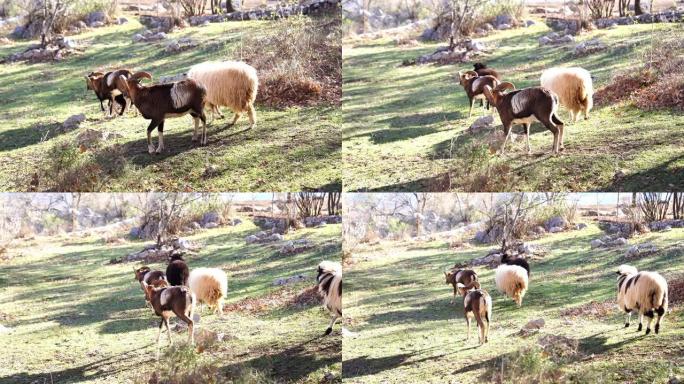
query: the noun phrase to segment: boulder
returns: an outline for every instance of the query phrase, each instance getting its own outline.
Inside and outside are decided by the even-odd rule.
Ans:
[[[503,24],[511,25],[515,22],[515,18],[512,15],[508,14],[499,14],[501,15],[497,15],[494,21],[494,25],[498,27],[499,26]]]
[[[581,56],[591,54],[605,50],[609,47],[597,38],[595,38],[583,42],[574,47],[573,51],[573,55],[577,56]]]
[[[575,230],[582,230],[587,228],[587,224],[583,223],[579,223],[575,225]]]
[[[628,242],[625,238],[621,237],[619,237],[611,242],[610,244],[614,246],[620,246],[628,244]]]
[[[500,24],[496,26],[497,31],[498,30],[507,30],[512,28],[513,27],[509,24]]]
[[[273,281],[273,285],[276,286],[280,286],[287,285],[299,282],[305,281],[307,280],[307,276],[303,274],[293,276],[284,278],[278,278]]]
[[[557,233],[562,232],[565,230],[561,227],[552,227],[549,229],[549,233]]]
[[[523,329],[528,330],[539,329],[543,328],[545,324],[545,320],[543,318],[539,318],[539,319],[529,321],[526,325],[523,326]]]
[[[121,17],[117,18],[117,24],[121,25],[124,24],[128,23],[130,21],[125,17]]]
[[[600,239],[595,239],[590,242],[592,250],[593,249],[598,248],[605,246],[605,243]]]
[[[204,226],[209,223],[219,223],[221,219],[219,214],[214,211],[210,211],[212,212],[205,212],[203,215],[201,221],[200,219],[200,224]]]
[[[219,227],[219,224],[214,222],[210,222],[210,223],[205,224],[204,228],[207,229],[213,229]]]
[[[544,224],[545,228],[549,231],[550,231],[550,229],[555,227],[560,228],[566,228],[568,223],[567,222],[564,217],[558,216],[554,216],[547,220]]]
[[[85,121],[86,117],[85,114],[76,114],[78,115],[73,115],[66,119],[62,124],[63,129],[68,130],[72,130],[78,128],[81,123]]]
[[[102,25],[107,21],[107,17],[105,13],[102,11],[96,11],[88,14],[85,18],[85,23],[89,26],[94,27],[94,24],[99,23]]]
[[[245,237],[245,241],[248,245],[249,244],[257,243],[259,239],[256,235],[250,235]]]
[[[532,20],[526,20],[525,22],[525,26],[528,27],[532,26],[536,24],[536,22]]]
[[[482,129],[491,127],[494,121],[494,119],[492,115],[486,115],[488,116],[484,116],[480,117],[473,122],[469,128],[469,132],[474,133],[481,130]]]
[[[91,23],[89,26],[93,28],[99,28],[105,26],[105,23],[103,22],[98,21]]]
[[[192,222],[190,225],[191,229],[196,230],[201,229],[201,225],[197,222]]]
[[[142,238],[143,234],[143,232],[140,227],[134,227],[130,229],[129,233],[129,237],[133,239],[138,239]]]

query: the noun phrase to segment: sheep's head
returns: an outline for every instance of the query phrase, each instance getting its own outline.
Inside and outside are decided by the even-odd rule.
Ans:
[[[623,264],[618,267],[618,271],[615,273],[619,276],[625,275],[629,276],[630,275],[637,274],[638,270],[634,267],[629,265]]]
[[[480,63],[479,62],[474,64],[474,70],[476,71],[478,70],[487,68],[486,64]]]
[[[133,268],[135,275],[136,280],[142,282],[146,273],[150,272],[151,270],[149,267],[145,266],[138,269],[137,270],[134,266]]]
[[[454,278],[455,272],[453,271],[446,272],[446,271],[444,272],[445,276],[445,282],[447,285],[452,283],[451,282],[453,281],[453,276]]]
[[[147,72],[138,72],[126,78],[124,75],[119,75],[116,81],[116,86],[125,96],[130,98],[131,89],[139,87],[139,84],[142,79],[146,78],[151,80],[152,76]]]
[[[459,79],[459,84],[464,87],[466,87],[470,79],[480,76],[474,71],[467,71],[463,72],[459,71],[458,73]]]
[[[490,86],[486,85],[484,87],[484,93],[486,97],[490,104],[497,106],[503,96],[505,91],[509,89],[511,90],[515,90],[514,84],[507,82],[500,82],[493,90]]]
[[[86,82],[86,90],[95,90],[97,86],[97,82],[101,81],[102,77],[103,78],[104,74],[100,72],[91,72],[89,75],[85,76]]]

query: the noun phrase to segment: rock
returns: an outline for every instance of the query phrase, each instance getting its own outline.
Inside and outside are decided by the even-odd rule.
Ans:
[[[84,20],[87,25],[92,27],[94,23],[101,23],[103,26],[107,19],[106,14],[102,11],[97,11],[89,13],[87,16],[86,14],[85,20]]]
[[[83,21],[81,20],[77,20],[74,25],[78,28],[82,30],[87,28],[87,24]]]
[[[4,334],[8,334],[12,332],[12,329],[4,326],[1,323],[0,325],[0,335]]]
[[[274,286],[280,286],[287,285],[299,282],[305,281],[307,280],[307,276],[303,274],[299,274],[301,275],[297,275],[285,278],[279,278],[274,280],[273,283]]]
[[[492,115],[486,115],[488,116],[484,116],[480,117],[473,122],[469,128],[469,132],[474,133],[484,128],[490,128],[494,121],[494,119]]]
[[[507,30],[512,28],[510,24],[500,24],[496,26],[497,31],[498,30]]]
[[[556,233],[563,232],[564,230],[563,228],[559,227],[552,227],[549,229],[549,233]]]
[[[582,230],[587,228],[588,227],[587,224],[583,223],[580,223],[575,225],[575,230]]]
[[[541,47],[542,46],[549,45],[553,43],[553,40],[551,39],[547,36],[543,36],[538,39],[538,42]]]
[[[547,232],[545,228],[542,226],[537,226],[534,228],[534,232],[538,234],[545,234]]]
[[[252,244],[258,242],[259,238],[255,235],[250,235],[246,237],[245,238],[245,242],[248,244]]]
[[[221,220],[220,216],[217,212],[211,211],[212,212],[207,212],[203,214],[201,221],[200,219],[200,224],[204,226],[209,223],[219,223]]]
[[[467,50],[478,52],[486,49],[486,45],[483,43],[478,41],[470,40],[466,40],[465,45]]]
[[[505,24],[509,25],[509,26],[515,22],[515,18],[511,15],[507,14],[499,14],[501,15],[497,15],[494,21],[494,25],[498,27],[499,26],[503,24]]]
[[[78,146],[84,148],[89,149],[93,148],[97,146],[102,142],[114,139],[124,137],[121,135],[116,133],[89,128],[84,131],[78,134],[75,139]]]
[[[525,26],[528,27],[535,25],[536,25],[536,22],[532,20],[526,20],[525,22]]]
[[[436,32],[435,29],[431,28],[427,28],[421,33],[420,38],[421,40],[426,41],[435,40],[436,35],[435,37]]]
[[[573,55],[577,56],[581,56],[591,54],[602,51],[608,48],[606,44],[596,38],[594,38],[583,42],[577,45],[573,50]]]
[[[105,23],[103,22],[98,21],[91,23],[89,26],[92,28],[99,28],[105,26]]]
[[[125,17],[121,17],[117,18],[117,24],[121,25],[124,24],[128,23],[130,21]]]
[[[598,248],[605,246],[605,244],[602,240],[598,239],[595,239],[590,242],[592,250],[593,249]]]
[[[619,237],[611,242],[611,245],[619,246],[628,244],[628,242],[625,238],[621,237]]]
[[[197,222],[192,222],[190,225],[190,227],[194,230],[196,230],[201,229],[201,225]]]
[[[10,36],[16,39],[18,39],[25,38],[25,35],[27,31],[27,28],[23,26],[19,25],[17,26],[16,26]]]
[[[633,245],[629,247],[625,255],[625,259],[634,259],[643,257],[657,252],[658,250],[657,246],[651,242],[647,242],[641,244]]]
[[[143,233],[140,227],[134,227],[130,229],[129,233],[129,237],[133,239],[138,239],[142,238]]]
[[[132,38],[133,42],[140,42],[145,40],[145,38],[142,34],[138,33],[135,33]]]
[[[559,216],[554,216],[547,220],[544,224],[545,228],[550,231],[551,228],[555,227],[562,228],[566,228],[567,226],[567,222],[563,217]]]
[[[545,320],[543,318],[539,318],[541,319],[532,320],[527,323],[523,328],[523,329],[528,330],[539,329],[543,328],[545,324]]]
[[[62,127],[67,130],[72,130],[78,128],[81,123],[85,121],[86,117],[85,114],[76,114],[78,115],[73,115],[68,118],[62,123]]]
[[[219,224],[214,222],[210,222],[210,223],[205,224],[204,228],[207,229],[213,229],[219,227]]]

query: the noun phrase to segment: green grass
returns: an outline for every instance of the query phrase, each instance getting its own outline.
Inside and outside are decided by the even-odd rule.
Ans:
[[[3,352],[3,362],[0,366],[0,383],[82,383],[129,382],[151,372],[154,366],[158,319],[144,303],[143,294],[130,269],[140,263],[108,264],[109,259],[140,249],[143,244],[138,242],[112,246],[93,238],[64,237],[29,240],[14,246],[12,250],[17,257],[3,264],[0,280],[0,313],[11,316],[3,325],[14,329],[10,335],[0,335],[0,348]],[[319,305],[298,308],[284,305],[272,307],[263,313],[253,314],[243,311],[227,311],[222,319],[205,309],[199,327],[226,334],[224,341],[205,351],[198,358],[216,366],[221,374],[254,370],[280,382],[318,383],[327,371],[339,378],[341,369],[341,339],[338,327],[331,337],[321,337],[329,321],[328,313]],[[305,273],[310,280],[290,286],[294,293],[315,284],[315,267],[323,259],[338,260],[340,252],[340,225],[298,231],[285,238],[307,237],[318,245],[315,249],[292,256],[279,256],[274,245],[245,245],[244,236],[257,230],[250,222],[237,226],[206,231],[187,238],[204,245],[198,255],[186,258],[191,268],[205,266],[222,268],[228,275],[228,305],[246,298],[259,299],[282,289],[272,285],[273,279]],[[174,343],[182,345],[187,337],[186,333],[174,333]],[[168,351],[166,335],[162,336],[163,351]],[[162,269],[166,266],[160,263],[150,266]]]
[[[578,339],[581,358],[571,359],[553,366],[553,370],[561,374],[558,382],[601,383],[664,383],[672,374],[680,378],[684,375],[684,330],[681,326],[684,316],[680,303],[664,318],[660,335],[636,334],[635,319],[630,329],[623,329],[623,316],[616,308],[604,317],[562,317],[559,310],[580,306],[593,300],[601,302],[615,298],[615,273],[625,249],[590,250],[589,241],[603,234],[594,223],[586,229],[550,235],[534,242],[547,247],[551,252],[542,259],[532,260],[530,286],[519,310],[513,301],[496,292],[493,270],[486,267],[475,267],[483,286],[493,297],[493,307],[489,343],[478,348],[476,327],[471,332],[471,340],[465,341],[466,324],[463,317],[462,300],[458,297],[455,304],[450,304],[452,288],[444,283],[443,270],[458,262],[465,262],[484,254],[492,247],[480,246],[450,251],[445,242],[409,243],[384,243],[364,248],[353,254],[351,266],[346,269],[345,323],[359,338],[343,340],[343,377],[350,382],[376,383],[387,382],[447,382],[470,383],[490,382],[491,375],[499,370],[502,359],[518,363],[504,372],[519,372],[526,367],[535,372],[548,371],[548,358],[531,350],[520,355],[519,351],[536,345],[538,335],[525,338],[514,335],[530,320],[542,318],[547,322],[540,334],[557,335]],[[659,253],[630,263],[638,268],[658,271],[667,277],[682,271],[684,229],[663,233],[651,233],[632,239],[632,243],[651,241],[659,246]],[[534,382],[530,380],[518,381],[509,374],[503,382]]]
[[[144,28],[133,18],[128,24],[97,29],[73,37],[85,50],[82,55],[68,57],[63,62],[31,64],[20,63],[0,64],[0,160],[4,165],[0,171],[0,190],[27,191],[33,173],[40,169],[46,169],[52,164],[46,154],[55,143],[73,140],[79,132],[89,128],[114,132],[124,136],[115,140],[123,159],[113,167],[109,159],[91,160],[88,152],[81,155],[85,161],[98,165],[92,172],[102,180],[86,189],[101,191],[183,190],[256,191],[319,189],[341,189],[341,172],[337,164],[341,158],[341,110],[333,106],[306,107],[277,110],[257,105],[257,127],[247,132],[248,121],[244,115],[234,127],[227,127],[233,115],[225,108],[226,120],[216,120],[208,126],[208,146],[201,147],[191,143],[192,121],[189,116],[167,119],[165,126],[166,152],[161,155],[152,156],[147,153],[146,131],[149,121],[129,114],[115,119],[104,119],[94,92],[86,91],[84,76],[93,70],[127,67],[150,72],[154,78],[186,72],[191,65],[210,60],[239,60],[243,51],[250,48],[242,45],[242,37],[264,32],[272,26],[269,22],[257,21],[218,23],[203,27],[190,27],[169,35],[169,40],[189,36],[201,43],[200,47],[177,54],[164,53],[164,43],[131,43],[131,36]],[[58,132],[59,124],[73,114],[86,113],[87,120],[75,132],[63,133]],[[77,187],[55,185],[55,175],[45,175],[40,178],[39,190],[72,189]],[[25,49],[29,41],[0,47],[0,58]],[[208,176],[202,174],[209,164],[217,170]]]
[[[531,135],[532,156],[527,156],[523,136],[501,157],[485,154],[485,159],[470,156],[467,148],[484,143],[484,138],[490,131],[471,135],[465,131],[482,113],[477,107],[469,119],[466,94],[452,76],[459,70],[472,69],[472,63],[444,66],[427,65],[402,67],[401,62],[432,51],[444,44],[420,43],[416,46],[398,46],[387,37],[375,40],[346,41],[344,46],[343,127],[344,189],[351,191],[375,191],[502,190],[654,190],[684,187],[682,139],[676,132],[684,123],[684,114],[668,110],[645,112],[627,103],[594,108],[589,120],[573,124],[569,122],[569,113],[561,107],[560,118],[566,122],[565,151],[558,157],[551,156],[552,135],[539,124],[533,124]],[[500,71],[505,79],[513,82],[519,88],[537,85],[542,69],[553,66],[581,66],[590,71],[595,78],[594,86],[598,89],[607,83],[615,72],[641,65],[639,58],[656,38],[684,33],[682,24],[634,25],[590,32],[579,37],[578,41],[597,37],[609,44],[610,50],[579,58],[572,57],[566,47],[538,47],[538,38],[548,32],[548,26],[538,23],[533,27],[497,32],[483,39],[491,49],[490,53],[477,59]],[[476,168],[472,173],[486,175],[488,182],[477,185],[466,177],[468,167]],[[619,179],[614,178],[617,170],[624,170],[627,175]],[[496,113],[494,129],[501,130],[501,124]],[[445,174],[451,174],[450,184],[444,186]],[[513,132],[522,133],[521,126],[516,126]]]

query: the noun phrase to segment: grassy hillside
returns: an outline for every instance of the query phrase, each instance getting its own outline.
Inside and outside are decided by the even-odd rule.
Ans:
[[[0,282],[0,323],[13,329],[13,333],[0,335],[0,348],[3,352],[3,363],[0,367],[0,383],[32,383],[36,382],[75,383],[145,382],[154,367],[158,319],[144,304],[144,297],[131,269],[140,263],[108,264],[109,260],[141,248],[138,242],[111,246],[91,237],[65,238],[28,240],[13,248],[14,259],[2,263]],[[198,255],[186,258],[191,268],[205,266],[222,268],[228,275],[227,311],[222,319],[205,310],[198,328],[225,334],[226,338],[193,357],[213,367],[223,382],[231,380],[250,382],[276,379],[280,382],[317,383],[329,372],[340,378],[341,362],[341,340],[338,328],[331,337],[321,337],[329,321],[328,313],[319,305],[294,306],[287,303],[304,288],[313,286],[316,266],[323,259],[338,259],[340,250],[340,225],[330,225],[324,228],[298,231],[286,238],[306,237],[318,244],[315,249],[292,256],[279,256],[276,247],[265,245],[245,245],[243,237],[257,230],[252,224],[244,223],[238,226],[205,231],[187,238],[204,245]],[[273,286],[273,279],[301,274],[309,275],[307,281],[284,287]],[[174,342],[180,346],[186,339],[187,333],[174,332]],[[168,351],[164,334],[163,351]],[[161,263],[151,267],[166,268]]]
[[[681,379],[684,374],[684,330],[681,326],[684,316],[681,305],[672,305],[673,311],[665,316],[660,335],[636,333],[636,320],[632,316],[632,328],[625,330],[622,315],[615,306],[615,272],[626,249],[590,250],[589,242],[603,233],[592,223],[587,229],[550,235],[535,242],[551,250],[544,258],[531,261],[530,287],[519,310],[513,301],[495,291],[493,270],[486,267],[475,267],[484,288],[493,296],[493,312],[489,343],[478,348],[476,331],[471,330],[471,341],[465,342],[466,327],[460,297],[454,305],[450,304],[452,289],[444,283],[443,270],[458,262],[465,262],[485,254],[490,247],[481,246],[451,251],[444,242],[412,243],[387,243],[369,247],[356,253],[346,271],[345,321],[350,330],[358,333],[358,339],[344,339],[343,376],[351,383],[413,382],[460,383],[496,382],[503,361],[503,382],[542,382],[663,383],[672,375]],[[640,269],[657,270],[668,278],[682,271],[684,231],[680,229],[665,233],[652,233],[630,240],[634,243],[651,241],[660,248],[658,253],[630,263]],[[538,339],[545,335],[563,336],[578,340],[578,353],[558,363],[535,349]],[[546,323],[539,334],[524,338],[515,334],[529,321],[543,317]],[[511,370],[529,374],[522,377]]]
[[[475,134],[467,133],[468,128],[483,112],[474,108],[473,117],[469,118],[467,96],[452,76],[459,70],[472,70],[472,63],[443,66],[428,65],[401,67],[402,61],[430,53],[443,44],[422,43],[398,45],[388,37],[375,40],[350,40],[345,43],[343,99],[344,127],[344,178],[346,190],[410,191],[469,190],[485,191],[536,190],[655,190],[684,187],[682,140],[676,133],[684,121],[684,114],[667,110],[644,112],[624,102],[603,107],[595,107],[589,120],[566,125],[565,150],[559,157],[551,157],[552,135],[537,123],[531,129],[532,156],[527,155],[523,135],[501,158],[481,149],[491,131],[503,129],[496,113],[494,127]],[[544,24],[538,23],[532,27],[498,32],[481,39],[492,50],[479,59],[502,73],[505,80],[511,81],[519,88],[538,85],[542,69],[554,66],[580,66],[589,70],[595,78],[594,88],[605,86],[615,72],[642,65],[638,59],[651,44],[666,35],[671,37],[684,32],[684,26],[671,24],[634,25],[590,32],[578,37],[578,42],[597,37],[608,44],[608,50],[580,58],[572,57],[565,46],[539,48],[537,39],[550,31]],[[569,121],[569,114],[561,108],[561,120]],[[615,178],[617,170],[622,170],[623,177]],[[522,127],[518,126],[513,133],[522,133]]]
[[[130,37],[144,28],[133,17],[128,24],[95,29],[72,38],[86,51],[81,55],[67,57],[63,62],[30,64],[0,64],[0,161],[5,165],[0,172],[0,189],[27,191],[34,172],[44,171],[39,178],[38,190],[140,191],[153,189],[172,190],[261,191],[341,188],[341,174],[336,165],[341,160],[340,111],[334,106],[300,107],[277,110],[257,105],[257,127],[246,132],[249,123],[245,115],[234,127],[227,127],[233,116],[226,108],[226,119],[214,121],[208,128],[208,146],[201,147],[191,142],[192,120],[189,116],[167,119],[165,126],[166,151],[162,155],[150,156],[147,152],[146,131],[149,121],[129,114],[109,120],[104,118],[94,92],[86,91],[84,76],[94,70],[127,67],[151,72],[154,78],[186,72],[191,65],[208,60],[239,60],[250,47],[242,45],[243,38],[263,33],[273,27],[273,22],[257,21],[218,23],[203,27],[191,27],[169,34],[169,41],[188,36],[202,44],[197,48],[175,54],[164,53],[165,43],[133,43]],[[68,156],[50,150],[65,142],[74,142],[76,135],[89,128],[112,132],[123,136],[105,143],[105,148],[73,156],[66,168],[54,165]],[[64,133],[59,130],[60,124],[70,116],[85,112],[87,119],[76,131]],[[25,49],[29,41],[0,47],[0,58]],[[71,172],[75,181],[60,182],[58,172]]]

